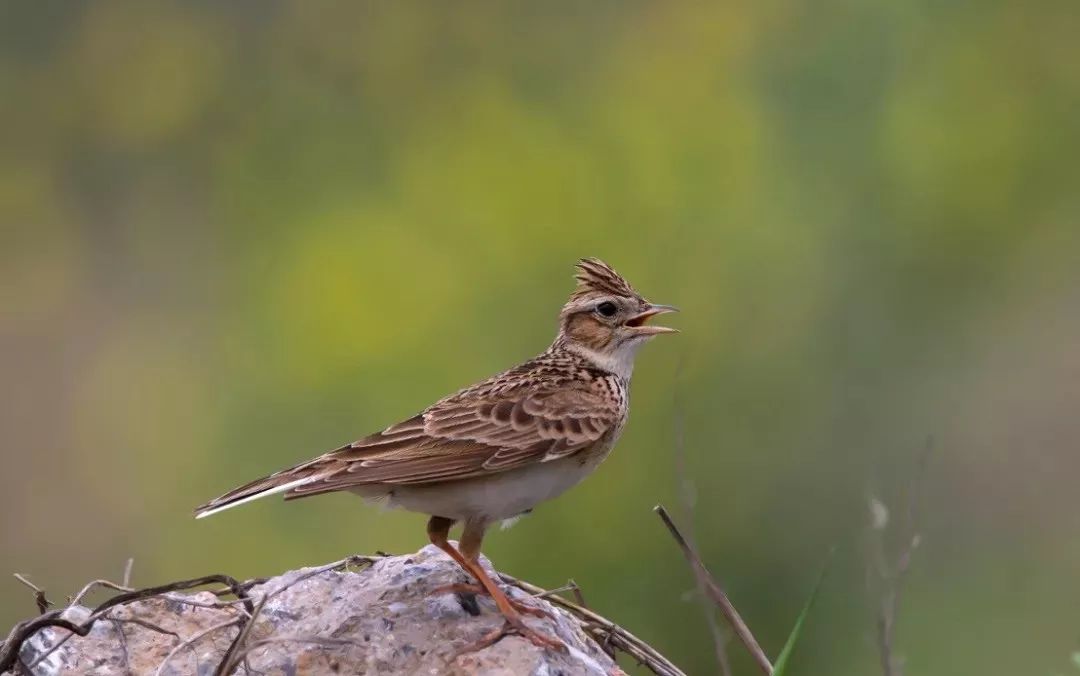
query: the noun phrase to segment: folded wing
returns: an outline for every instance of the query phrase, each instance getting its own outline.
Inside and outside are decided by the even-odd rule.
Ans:
[[[616,422],[617,410],[601,396],[588,390],[563,388],[549,391],[510,391],[487,397],[454,397],[439,403],[418,416],[323,456],[319,478],[289,490],[285,497],[290,498],[344,489],[360,484],[422,484],[469,478],[502,472],[536,462],[545,462],[573,454],[603,437]]]
[[[195,510],[199,518],[270,494],[285,493],[286,500],[372,484],[412,485],[464,479],[493,474],[536,463],[567,457],[599,440],[618,423],[618,406],[605,392],[582,383],[577,387],[541,388],[525,385],[486,391],[468,390],[443,400],[418,415],[375,434],[301,464],[237,488]]]

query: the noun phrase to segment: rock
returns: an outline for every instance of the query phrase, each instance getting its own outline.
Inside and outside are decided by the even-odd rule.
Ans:
[[[551,618],[525,618],[532,627],[561,639],[569,647],[566,653],[539,648],[519,636],[507,636],[481,651],[461,653],[503,623],[490,598],[435,592],[439,586],[468,581],[464,572],[441,551],[430,545],[410,556],[386,557],[357,572],[301,569],[272,578],[250,589],[255,606],[265,599],[243,643],[243,660],[233,674],[319,676],[324,674],[523,675],[604,676],[619,672],[615,662],[580,628],[577,619],[542,599],[535,599],[515,587],[505,587],[509,595],[550,612]],[[35,676],[68,674],[109,675],[212,675],[237,635],[242,614],[239,604],[226,605],[210,591],[193,594],[155,597],[115,608],[84,637],[74,636],[33,668]],[[30,665],[69,633],[65,629],[47,628],[25,643],[19,656]],[[66,618],[78,623],[90,615],[88,609],[77,605],[64,613]],[[493,572],[486,558],[482,565]]]

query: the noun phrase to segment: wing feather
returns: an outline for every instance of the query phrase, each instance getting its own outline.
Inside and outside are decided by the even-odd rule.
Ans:
[[[536,360],[442,400],[420,414],[389,427],[382,431],[280,472],[246,484],[197,509],[197,513],[204,516],[262,496],[282,492],[290,499],[373,484],[412,485],[465,479],[503,472],[530,464],[565,458],[601,440],[620,424],[623,413],[619,382],[606,375],[591,379],[575,377],[573,368],[553,373],[553,367]]]
[[[546,462],[571,455],[599,440],[617,424],[619,412],[615,403],[583,382],[580,387],[562,387],[548,390],[531,387],[508,388],[496,393],[478,393],[467,391],[438,403],[418,416],[323,456],[325,471],[316,472],[318,478],[289,490],[285,498],[294,498],[370,484],[421,484],[463,479],[502,472],[535,462]]]

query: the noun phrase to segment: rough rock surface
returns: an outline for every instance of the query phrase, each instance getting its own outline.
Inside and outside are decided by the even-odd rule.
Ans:
[[[431,545],[412,555],[385,558],[358,572],[328,571],[303,579],[312,569],[294,570],[252,588],[252,601],[267,598],[244,642],[246,663],[241,662],[233,673],[276,675],[371,674],[602,675],[620,673],[612,659],[580,629],[574,618],[541,599],[534,599],[519,589],[507,588],[508,594],[549,611],[551,619],[526,617],[529,625],[563,640],[570,649],[565,653],[538,648],[519,636],[508,636],[478,652],[458,654],[503,623],[489,597],[479,597],[473,604],[454,593],[433,593],[439,586],[467,581],[464,573],[441,551]],[[173,599],[153,598],[114,609],[84,637],[75,636],[33,668],[33,674],[143,675],[212,675],[239,631],[234,622],[241,614],[235,607],[202,607]],[[29,665],[69,632],[52,628],[40,632],[24,645],[20,656]],[[221,601],[208,591],[180,597],[205,606],[221,606]],[[78,606],[68,609],[66,617],[77,622],[88,617],[88,609]]]

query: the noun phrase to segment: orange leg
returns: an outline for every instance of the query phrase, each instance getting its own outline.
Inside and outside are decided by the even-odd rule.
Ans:
[[[506,625],[484,636],[478,644],[465,651],[470,652],[482,649],[496,642],[508,633],[515,632],[523,636],[539,647],[547,647],[565,651],[565,646],[559,639],[547,636],[528,627],[524,622],[519,611],[515,607],[517,603],[511,601],[492,579],[487,574],[479,563],[479,552],[485,529],[483,524],[475,522],[467,522],[460,544],[461,552],[448,542],[449,529],[455,521],[442,517],[433,516],[428,523],[428,534],[431,542],[444,551],[464,569],[474,577],[493,600],[506,621]]]
[[[488,590],[479,584],[465,583],[443,585],[436,588],[433,593],[438,594],[454,593],[459,594],[488,595]],[[532,616],[546,618],[551,618],[552,614],[542,608],[532,606],[508,596],[506,597],[511,606],[519,613]]]
[[[436,546],[445,552],[466,571],[472,574],[471,567],[469,563],[455,547],[448,541],[449,531],[456,521],[444,517],[432,516],[427,525],[427,531],[430,541]]]
[[[444,592],[460,592],[484,595],[489,595],[487,587],[483,586],[482,576],[486,577],[486,573],[479,561],[480,549],[484,532],[483,526],[474,522],[466,524],[458,550],[460,555],[465,559],[466,563],[461,565],[481,583],[477,584],[465,584],[447,585],[437,590]],[[506,601],[519,613],[539,617],[550,618],[551,614],[540,608],[536,608],[504,595]],[[493,597],[497,604],[499,599]]]

